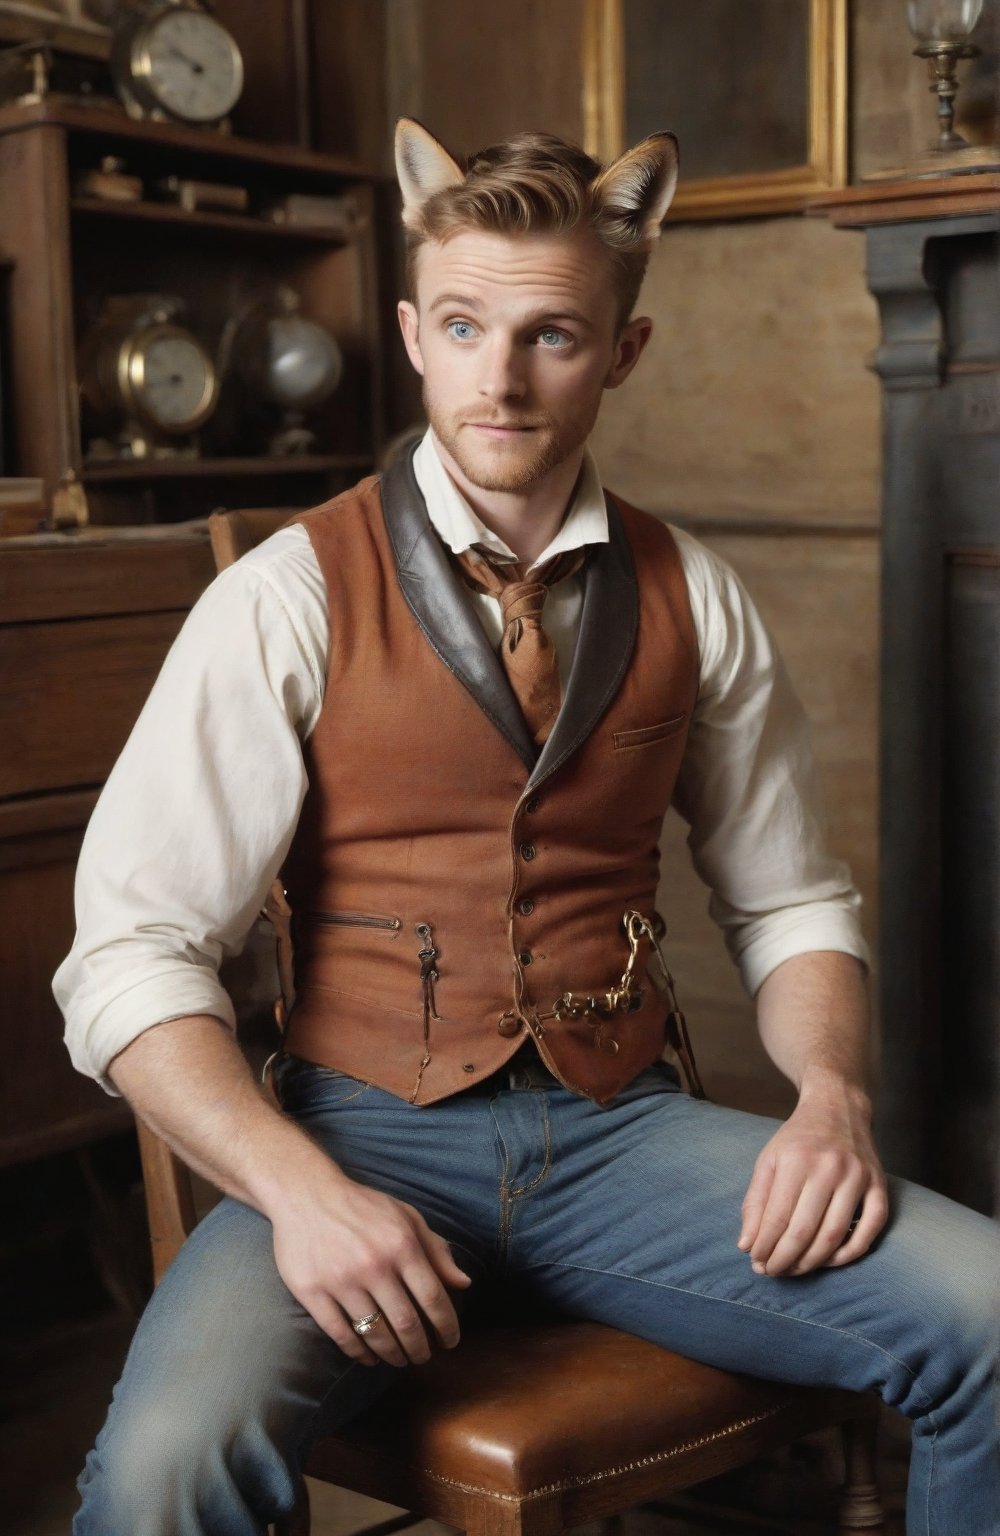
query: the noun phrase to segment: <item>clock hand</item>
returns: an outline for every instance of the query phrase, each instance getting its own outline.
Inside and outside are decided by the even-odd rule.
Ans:
[[[204,73],[204,65],[192,59],[175,46],[171,46],[168,51],[172,55],[188,65],[194,74],[200,74]]]

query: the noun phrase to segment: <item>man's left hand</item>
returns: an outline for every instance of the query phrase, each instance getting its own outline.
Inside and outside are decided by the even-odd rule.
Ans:
[[[868,1099],[847,1089],[802,1099],[795,1111],[759,1154],[743,1205],[743,1220],[738,1246],[749,1253],[755,1272],[772,1276],[799,1276],[821,1267],[844,1266],[866,1253],[889,1217],[886,1180],[870,1135]]]

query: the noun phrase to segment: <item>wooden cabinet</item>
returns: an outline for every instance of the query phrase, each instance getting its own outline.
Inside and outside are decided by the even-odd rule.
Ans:
[[[0,1092],[0,1164],[84,1143],[132,1122],[128,1109],[74,1072],[62,1042],[62,1022],[51,994],[51,975],[72,941],[74,865],[92,806],[184,616],[214,572],[204,527],[181,527],[219,507],[307,507],[358,481],[378,460],[383,433],[376,221],[387,187],[375,168],[386,152],[381,9],[361,0],[263,0],[259,6],[220,0],[217,10],[243,48],[248,79],[229,134],[170,123],[134,122],[112,105],[61,98],[0,107],[0,473],[41,478],[47,503],[68,484],[92,528],[0,541],[0,1023],[8,1066]],[[299,296],[302,313],[333,333],[345,362],[339,387],[311,417],[314,451],[288,456],[270,453],[265,418],[254,417],[224,376],[216,410],[199,432],[198,457],[100,458],[87,451],[93,435],[81,393],[81,346],[109,296],[160,293],[184,302],[184,322],[222,366],[233,320],[282,284]],[[292,194],[348,201],[359,216],[347,230],[267,219],[267,206]],[[184,207],[154,194],[168,176],[245,191],[247,208]],[[143,184],[139,201],[113,201],[81,186],[81,175],[109,158]],[[59,501],[65,516],[73,511],[72,495]]]
[[[132,1123],[129,1110],[73,1070],[62,1041],[62,1020],[51,993],[51,977],[74,937],[73,880],[83,831],[101,785],[125,739],[186,612],[214,573],[205,531],[137,532],[11,539],[0,544],[0,1032],[6,1068],[0,1080],[0,1165],[81,1143]]]
[[[375,462],[382,433],[372,176],[347,158],[166,124],[135,123],[120,113],[52,98],[41,104],[0,108],[0,256],[12,258],[9,313],[12,440],[7,472],[41,477],[50,495],[71,476],[82,485],[91,521],[102,523],[174,521],[200,516],[219,506],[309,505],[358,480]],[[78,361],[81,344],[107,296],[164,293],[184,301],[185,323],[217,358],[229,322],[281,283],[300,296],[303,313],[333,332],[345,360],[342,382],[311,423],[316,435],[315,453],[281,457],[268,454],[259,422],[248,417],[224,377],[218,408],[200,432],[200,456],[113,460],[89,458],[81,412]],[[360,216],[357,232],[345,237],[323,228],[270,222],[259,212],[270,201],[294,193],[350,198]],[[148,189],[168,176],[246,189],[248,212],[191,211],[153,198]],[[140,202],[117,202],[75,192],[78,174],[112,155],[145,185]]]

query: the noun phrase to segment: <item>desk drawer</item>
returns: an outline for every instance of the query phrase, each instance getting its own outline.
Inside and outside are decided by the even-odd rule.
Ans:
[[[185,619],[185,610],[108,618],[14,625],[0,628],[0,798],[101,783],[107,775],[136,718],[167,651]]]

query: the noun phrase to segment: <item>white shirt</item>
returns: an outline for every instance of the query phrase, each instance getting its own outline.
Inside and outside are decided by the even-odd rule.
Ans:
[[[75,1067],[114,1091],[106,1076],[109,1061],[145,1029],[172,1018],[209,1013],[234,1026],[234,1008],[217,975],[220,960],[239,951],[290,846],[307,786],[302,750],[322,707],[329,645],[336,644],[336,614],[328,614],[325,584],[305,529],[299,525],[279,532],[218,577],[192,608],[99,800],[84,839],[76,880],[77,935],[53,982],[66,1021],[66,1041]],[[784,959],[810,950],[840,950],[868,961],[856,918],[860,900],[845,866],[824,851],[818,793],[804,715],[761,619],[733,570],[687,534],[674,528],[684,568],[700,655],[700,688],[674,802],[691,827],[688,840],[697,872],[711,889],[710,909],[751,994]],[[415,472],[436,531],[456,553],[477,542],[511,553],[481,522],[445,472],[428,433],[415,454]],[[568,516],[539,562],[562,550],[608,540],[606,509],[597,469],[588,455]],[[583,582],[579,576],[560,583],[547,598],[544,621],[567,677],[579,626]],[[500,643],[500,603],[486,594],[471,594],[488,635]]]

